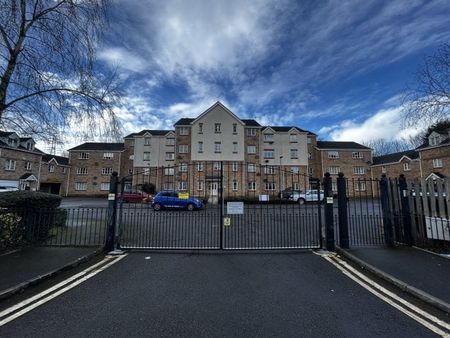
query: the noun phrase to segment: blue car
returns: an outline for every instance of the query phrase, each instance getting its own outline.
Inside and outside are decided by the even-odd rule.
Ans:
[[[184,198],[183,194],[176,191],[172,191],[166,190],[167,191],[162,191],[156,194],[154,197],[151,205],[156,212],[164,208],[177,208],[186,209],[190,211],[201,209],[203,205],[202,201],[194,197],[189,197],[186,193],[186,198]]]

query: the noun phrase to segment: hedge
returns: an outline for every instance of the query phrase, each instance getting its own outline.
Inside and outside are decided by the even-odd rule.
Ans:
[[[54,209],[60,206],[61,201],[61,197],[57,195],[42,192],[24,191],[14,191],[12,192],[2,192],[0,195],[0,207],[7,208],[37,208]]]

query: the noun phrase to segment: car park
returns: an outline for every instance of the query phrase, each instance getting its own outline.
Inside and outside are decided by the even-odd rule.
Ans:
[[[294,193],[300,194],[301,192],[301,190],[299,190],[291,188],[289,188],[282,190],[280,193],[280,198],[283,199],[290,199]]]
[[[323,202],[324,198],[324,191],[320,189],[320,199],[319,196],[318,190],[306,190],[303,194],[303,192],[298,193],[294,192],[289,199],[294,201],[300,204],[304,204],[307,202],[319,202],[317,201]]]
[[[153,199],[151,204],[154,210],[157,211],[167,208],[187,209],[189,211],[197,210],[203,208],[203,202],[199,199],[195,197],[191,197],[186,193],[181,193],[176,191],[166,190],[167,191],[162,191],[156,194]]]

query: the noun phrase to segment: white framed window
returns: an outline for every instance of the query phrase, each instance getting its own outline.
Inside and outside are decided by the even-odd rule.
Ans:
[[[355,185],[355,191],[366,191],[366,183],[364,182],[356,182]]]
[[[128,169],[128,175],[132,175],[133,173],[133,169]]]
[[[432,160],[433,168],[442,168],[443,166],[443,164],[442,159],[434,159]]]
[[[265,190],[268,191],[272,191],[276,190],[276,186],[275,182],[265,182]]]
[[[87,189],[87,183],[83,182],[76,182],[75,185],[75,190],[78,191],[86,191]]]
[[[257,132],[257,129],[255,128],[250,128],[246,129],[246,135],[249,136],[256,136]]]
[[[33,144],[31,142],[27,142],[26,145],[26,149],[29,150],[33,150]]]
[[[199,127],[198,133],[201,134],[203,133],[203,123],[199,123],[198,127]]]
[[[78,158],[79,159],[89,159],[89,153],[84,152],[80,152]]]
[[[238,142],[233,142],[233,153],[238,153]]]
[[[113,168],[109,167],[107,168],[102,168],[101,170],[101,174],[104,175],[111,175],[113,171]]]
[[[214,142],[214,152],[217,153],[221,153],[221,142]]]
[[[149,152],[144,152],[143,155],[143,160],[146,161],[150,161],[151,157],[151,153]]]
[[[298,157],[298,149],[290,149],[290,158],[293,159],[297,159]]]
[[[175,138],[166,138],[166,146],[174,146],[175,144]]]
[[[267,174],[271,175],[275,174],[275,167],[271,166],[264,166],[263,172],[265,173],[263,174]]]
[[[173,161],[175,158],[175,154],[172,152],[166,152],[165,156],[165,160],[169,161]]]
[[[67,168],[65,167],[62,168],[62,173],[65,174],[66,174],[67,170]]]
[[[233,134],[237,134],[237,125],[235,122],[232,126]]]
[[[84,167],[78,167],[76,172],[78,176],[79,175],[87,175],[88,173],[88,168]]]
[[[312,160],[310,159],[312,159],[312,154],[310,151],[308,154],[308,159]]]
[[[110,187],[110,183],[108,182],[104,182],[100,184],[100,190],[103,191],[109,191]]]
[[[31,170],[32,166],[31,162],[28,161],[26,162],[25,163],[24,169],[27,170]]]
[[[179,144],[179,153],[182,154],[188,153],[189,150],[189,146],[185,144],[181,144],[180,146]]]
[[[299,172],[299,167],[295,166],[291,167],[291,172],[294,174],[298,174]]]
[[[16,160],[7,159],[5,162],[5,170],[10,171],[15,171],[16,169]]]
[[[352,152],[352,158],[355,159],[363,159],[364,157],[363,158],[363,153],[358,151],[356,152]]]
[[[429,138],[429,142],[430,146],[434,146],[439,144],[441,141],[441,139],[439,135],[435,135],[437,136],[431,137]]]
[[[136,140],[132,139],[128,141],[130,142],[129,143],[130,147],[134,147],[135,141]]]
[[[337,190],[337,182],[333,181],[332,182],[332,191],[336,192]]]
[[[298,140],[297,134],[290,134],[289,136],[289,140],[291,143],[295,143],[299,141]]]
[[[174,174],[174,168],[172,167],[168,168],[164,168],[164,175],[167,176],[173,176]]]
[[[198,153],[203,153],[203,143],[204,142],[200,141],[198,143]]]
[[[114,153],[110,152],[106,152],[104,153],[103,154],[103,159],[113,159],[114,155]]]
[[[299,183],[298,182],[294,182],[293,185],[293,189],[295,190],[299,190]]]
[[[387,170],[385,166],[382,166],[381,171],[383,174],[386,174]]]
[[[254,164],[248,164],[247,167],[247,171],[250,172],[255,173],[256,171],[256,165]]]
[[[217,162],[213,162],[213,170],[216,171],[220,171],[221,169],[221,162],[215,161]]]
[[[254,145],[248,145],[247,148],[247,153],[250,154],[256,154],[256,146]]]
[[[197,170],[198,172],[202,172],[204,169],[204,163],[202,162],[197,162]]]
[[[363,167],[353,167],[353,174],[356,175],[364,175],[365,173],[365,168]]]
[[[238,162],[232,162],[232,170],[233,172],[237,172],[238,170]]]
[[[144,140],[144,145],[146,146],[150,146],[151,144],[151,138],[149,137],[145,137]]]
[[[55,171],[55,165],[51,164],[48,165],[48,170],[50,173],[54,173]]]
[[[220,133],[221,131],[221,123],[215,123],[214,125],[214,129],[215,133]]]
[[[273,134],[264,134],[263,138],[264,142],[273,142]]]
[[[238,189],[238,182],[237,180],[233,180],[232,185],[232,189],[233,191],[237,191]]]
[[[403,164],[403,170],[405,171],[409,171],[411,170],[411,166],[409,162],[407,162]]]
[[[187,190],[187,181],[179,181],[178,184],[178,190],[183,191]]]
[[[307,140],[307,144],[311,144],[312,143],[312,139],[308,137]]]
[[[338,159],[339,157],[339,152],[337,151],[328,151],[328,158],[331,159]]]
[[[313,175],[314,173],[314,169],[312,167],[308,167],[308,173],[309,175]]]
[[[165,182],[163,185],[163,189],[166,190],[173,190],[174,188],[173,182]]]
[[[204,181],[197,181],[197,191],[203,191],[204,189]]]
[[[340,171],[340,167],[336,166],[331,166],[328,168],[328,172],[332,175],[337,175]]]
[[[143,176],[149,176],[150,174],[150,168],[144,168],[143,171]]]
[[[130,155],[129,158],[130,160],[134,160],[134,155]]]
[[[264,149],[264,154],[263,152],[264,158],[269,159],[273,159],[274,157],[274,149]]]
[[[182,135],[189,135],[189,128],[187,127],[179,127],[179,134]]]
[[[248,182],[248,190],[251,191],[255,191],[256,189],[256,182],[252,181],[250,182]]]
[[[188,172],[188,165],[186,163],[182,163],[181,165],[180,163],[179,170],[181,172]]]

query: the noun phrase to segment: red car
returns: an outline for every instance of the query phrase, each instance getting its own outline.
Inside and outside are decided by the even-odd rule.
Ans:
[[[150,202],[151,200],[151,195],[150,195],[146,193],[143,192],[139,193],[123,193],[123,197],[121,193],[118,193],[117,197],[119,201],[122,200],[124,201],[122,202]]]

